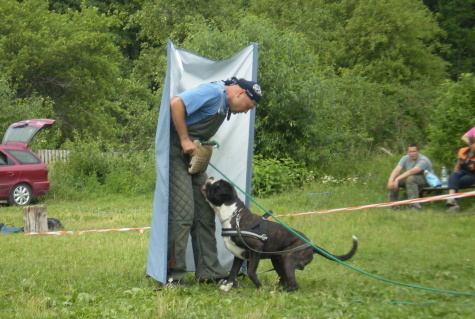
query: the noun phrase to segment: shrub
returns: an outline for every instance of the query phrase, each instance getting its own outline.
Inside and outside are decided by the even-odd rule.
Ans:
[[[306,182],[314,181],[315,177],[312,171],[308,171],[303,164],[295,162],[294,160],[288,158],[280,159],[265,159],[259,155],[253,157],[253,177],[252,181],[253,189],[253,194],[262,197],[281,192],[293,188],[302,186]]]
[[[429,131],[430,144],[428,148],[428,154],[432,160],[438,160],[446,166],[451,166],[455,164],[458,149],[466,146],[461,140],[462,135],[475,125],[475,121],[473,117],[475,110],[475,77],[471,74],[463,74],[461,78],[458,82],[454,82],[447,80],[438,90],[438,95],[433,108],[431,109]]]
[[[70,152],[66,162],[54,162],[50,167],[51,194],[59,199],[91,197],[102,194],[136,195],[153,192],[155,185],[155,170],[153,149],[143,151],[133,150],[117,150],[107,149],[102,146],[100,139],[88,139],[81,141],[69,142],[65,145]]]

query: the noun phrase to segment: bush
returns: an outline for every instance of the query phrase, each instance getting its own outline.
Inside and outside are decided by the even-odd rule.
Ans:
[[[438,91],[438,95],[429,120],[430,124],[429,131],[430,144],[428,148],[428,154],[432,160],[438,160],[446,166],[450,167],[455,164],[458,149],[466,146],[461,140],[462,135],[475,125],[475,120],[473,116],[475,112],[475,77],[471,74],[463,74],[459,82],[446,81]]]
[[[155,170],[153,149],[143,151],[131,150],[120,150],[104,149],[100,140],[86,139],[87,140],[66,143],[66,148],[71,151],[66,162],[56,162],[50,165],[51,194],[58,199],[64,199],[90,197],[102,194],[136,195],[153,192],[155,187]]]
[[[259,155],[253,157],[253,177],[252,182],[254,195],[263,197],[267,196],[297,187],[301,187],[304,183],[316,180],[313,172],[306,169],[304,165],[288,158],[280,159],[265,159]]]

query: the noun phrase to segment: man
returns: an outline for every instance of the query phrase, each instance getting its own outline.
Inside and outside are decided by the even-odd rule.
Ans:
[[[191,234],[195,266],[195,277],[201,282],[217,281],[228,276],[218,260],[215,233],[215,214],[201,193],[201,188],[207,178],[206,172],[192,175],[188,173],[190,157],[196,155],[196,146],[194,140],[206,141],[213,137],[222,123],[233,114],[246,113],[258,104],[262,96],[259,84],[243,79],[232,78],[231,80],[206,83],[182,93],[170,100],[171,117],[172,121],[170,139],[170,181],[168,243],[168,281],[175,285],[183,284],[182,280],[186,273],[186,248],[189,235]]]
[[[390,175],[387,186],[389,193],[389,201],[393,202],[398,200],[398,191],[400,187],[405,188],[409,199],[415,199],[419,197],[419,188],[429,186],[424,175],[424,170],[432,172],[432,163],[427,157],[419,153],[419,149],[417,144],[410,144],[407,150],[407,155],[403,156]],[[418,210],[422,209],[420,203],[410,203],[411,209]],[[404,168],[405,172],[401,174],[401,173]]]

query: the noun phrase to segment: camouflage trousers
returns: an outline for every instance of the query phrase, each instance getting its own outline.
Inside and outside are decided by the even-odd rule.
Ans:
[[[188,168],[189,160],[187,155],[183,154],[181,148],[172,143],[170,147],[170,178],[168,244],[168,278],[182,279],[187,272],[186,259],[186,251],[189,235],[191,235],[195,267],[195,277],[203,279],[224,277],[227,273],[218,261],[217,246],[215,234],[215,213],[206,201],[200,189],[207,179],[206,173],[192,175],[188,174]]]
[[[426,180],[424,175],[412,175],[403,180],[399,181],[399,187],[404,189],[405,187],[408,199],[414,199],[419,198],[419,188],[430,186],[429,185]],[[389,201],[393,202],[398,200],[398,191],[389,191]]]

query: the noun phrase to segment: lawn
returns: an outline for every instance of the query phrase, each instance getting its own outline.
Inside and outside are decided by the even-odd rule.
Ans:
[[[402,209],[396,211],[380,208],[281,218],[287,225],[305,232],[312,242],[335,254],[345,253],[351,247],[351,234],[359,237],[358,253],[348,262],[354,269],[316,255],[314,261],[296,274],[301,288],[293,293],[282,292],[277,285],[277,276],[273,271],[259,274],[264,286],[258,291],[248,278],[240,278],[240,288],[228,292],[220,291],[216,285],[197,284],[191,272],[185,279],[190,289],[171,289],[158,291],[159,284],[144,276],[150,230],[136,231],[76,234],[59,236],[47,235],[1,235],[0,282],[0,318],[469,318],[475,316],[475,214],[473,198],[463,198],[461,202],[464,212],[446,214],[444,204],[439,202],[425,204],[422,212]],[[74,202],[59,202],[46,196],[48,216],[60,219],[67,230],[84,230],[150,226],[153,195],[136,198],[113,196]],[[257,200],[263,206],[279,215],[386,202],[384,187],[377,191],[371,186],[362,183],[343,186],[321,184],[308,187],[294,192]],[[22,208],[0,206],[0,222],[23,226]],[[382,278],[406,284],[440,290],[474,294],[467,296],[404,286],[373,278],[359,270]],[[268,261],[262,261],[258,271],[271,269]],[[253,204],[254,213],[264,213]]]

